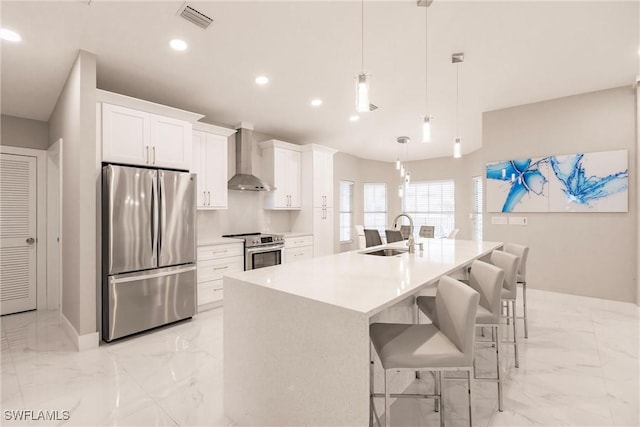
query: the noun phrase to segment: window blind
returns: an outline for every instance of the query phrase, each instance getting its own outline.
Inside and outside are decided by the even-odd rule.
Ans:
[[[386,188],[386,184],[382,183],[364,183],[364,229],[376,229],[380,232],[381,236],[385,236],[385,230],[387,226],[387,211]]]
[[[403,199],[403,205],[404,211],[412,216],[414,220],[414,233],[416,236],[421,225],[435,226],[434,237],[444,237],[455,228],[455,202],[454,181],[446,181],[417,182],[407,185]],[[403,224],[408,224],[407,220],[403,218]]]
[[[340,238],[340,242],[347,242],[352,240],[352,232],[353,198],[353,187],[354,183],[350,181],[340,181],[340,212],[339,216]]]

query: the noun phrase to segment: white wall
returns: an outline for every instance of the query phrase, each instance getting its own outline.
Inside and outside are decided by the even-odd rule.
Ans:
[[[50,142],[49,135],[48,123],[37,120],[23,118],[5,115],[2,115],[0,122],[0,144],[17,147],[43,150],[47,150]]]
[[[49,121],[49,134],[51,142],[63,137],[64,150],[62,186],[63,190],[62,207],[62,245],[63,249],[62,278],[62,312],[80,336],[97,332],[96,314],[96,282],[99,272],[96,265],[96,241],[97,237],[96,222],[96,190],[99,174],[96,165],[96,56],[87,52],[80,51],[57,101]]]
[[[527,213],[529,226],[502,226],[490,224],[490,214],[485,213],[484,230],[485,240],[508,241],[524,244],[530,247],[528,270],[528,285],[539,289],[630,302],[636,302],[637,244],[637,186],[629,185],[629,213]],[[629,149],[629,183],[635,183],[637,174],[636,151],[636,93],[630,86],[622,87],[484,113],[483,118],[483,135],[482,162],[550,155],[623,149]]]

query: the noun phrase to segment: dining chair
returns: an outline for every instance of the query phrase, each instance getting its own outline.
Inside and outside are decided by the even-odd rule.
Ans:
[[[497,374],[495,378],[473,378],[482,381],[493,381],[497,382],[498,406],[499,411],[503,411],[503,400],[502,381],[500,369],[500,340],[499,328],[501,313],[501,291],[504,278],[504,271],[498,267],[482,261],[477,260],[472,262],[469,274],[468,285],[479,293],[480,297],[475,322],[475,327],[491,327],[491,344],[495,349]],[[432,320],[436,316],[436,307],[435,300],[437,296],[420,296],[415,300],[419,310]]]
[[[391,243],[400,241],[404,240],[401,232],[397,230],[390,230],[386,229],[385,232],[387,243]]]
[[[428,238],[432,238],[434,237],[435,227],[433,226],[426,226],[424,225],[420,227],[419,233],[419,237]]]
[[[517,276],[517,270],[519,261],[519,257],[503,251],[496,250],[491,253],[490,260],[492,264],[500,268],[504,271],[504,275],[503,286],[501,290],[501,300],[506,306],[506,313],[507,325],[513,324],[513,341],[514,349],[515,367],[519,368],[519,363],[518,344],[516,320]]]
[[[474,343],[474,325],[480,297],[479,293],[468,286],[448,276],[440,278],[434,304],[434,316],[431,324],[374,323],[369,327],[371,343],[379,357],[384,374],[384,393],[374,393],[374,363],[371,363],[370,396],[370,420],[371,424],[374,407],[374,398],[384,397],[385,407],[385,425],[389,427],[391,423],[390,404],[391,398],[405,397],[418,398],[434,398],[439,403],[440,425],[444,426],[444,405],[442,381],[442,372],[447,371],[466,371],[468,384],[468,397],[469,425],[472,426],[472,394]],[[400,370],[436,372],[439,385],[433,394],[421,394],[389,393],[390,374]]]
[[[529,247],[512,243],[506,243],[504,246],[504,251],[510,253],[519,257],[520,259],[518,266],[517,277],[517,283],[522,285],[523,314],[522,318],[524,323],[524,335],[525,339],[528,339],[528,329],[527,306],[526,287],[527,289],[526,276],[526,269]]]
[[[382,241],[378,230],[376,229],[364,229],[366,247],[377,246],[382,244]]]

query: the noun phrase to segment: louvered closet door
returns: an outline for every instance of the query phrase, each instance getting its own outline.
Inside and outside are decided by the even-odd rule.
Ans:
[[[36,157],[5,154],[0,154],[0,315],[36,309]]]

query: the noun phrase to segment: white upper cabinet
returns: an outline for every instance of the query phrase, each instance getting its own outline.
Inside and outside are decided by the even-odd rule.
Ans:
[[[192,124],[181,120],[150,114],[151,148],[150,165],[175,169],[189,169],[192,158],[191,148]]]
[[[109,162],[131,164],[148,164],[150,143],[150,124],[147,113],[120,106],[106,104],[102,104],[102,135],[103,161]]]
[[[159,167],[184,170],[190,169],[192,157],[192,122],[199,120],[201,115],[101,90],[97,90],[98,106],[101,110],[102,161],[106,162]]]
[[[226,209],[228,205],[228,191],[227,187],[228,171],[228,137],[236,132],[233,130],[211,125],[195,123],[193,134],[193,149],[192,172],[197,174],[197,205],[198,209]]]
[[[272,184],[276,189],[265,194],[265,208],[279,210],[297,210],[301,208],[301,159],[300,146],[276,140],[270,140],[259,143],[262,150],[262,167],[261,178]]]

